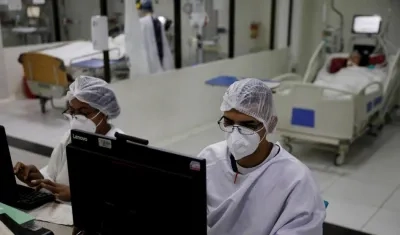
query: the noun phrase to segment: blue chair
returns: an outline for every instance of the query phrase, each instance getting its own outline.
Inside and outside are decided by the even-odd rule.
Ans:
[[[324,200],[325,208],[327,208],[329,204],[329,202]]]

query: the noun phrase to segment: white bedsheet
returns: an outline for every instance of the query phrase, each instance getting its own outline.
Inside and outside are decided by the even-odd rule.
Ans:
[[[65,66],[70,66],[72,59],[99,52],[93,49],[92,41],[75,41],[65,45],[40,51],[40,53],[56,57],[64,61]],[[122,35],[112,39],[111,37],[109,40],[109,46],[110,50],[109,54],[110,56],[110,60],[117,60],[123,58],[125,55],[125,45],[121,39],[119,38],[124,36]],[[104,55],[100,52],[99,54],[82,58],[83,59],[74,60],[73,63],[86,60],[93,59],[102,59]],[[111,50],[116,48],[119,50]]]
[[[314,84],[320,86],[332,88],[348,92],[352,94],[357,94],[369,84],[376,82],[382,83],[383,86],[387,77],[387,68],[377,68],[371,69],[364,67],[356,67],[349,67],[343,68],[338,72],[334,74],[330,74],[324,68],[319,72],[315,81]],[[332,90],[324,90],[324,96],[330,98],[348,98],[351,96],[344,93]],[[370,86],[365,90],[367,94],[375,92],[379,89],[379,85],[375,84]]]

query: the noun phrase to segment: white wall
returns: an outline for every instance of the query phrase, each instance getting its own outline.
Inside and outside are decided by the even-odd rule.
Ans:
[[[399,29],[400,21],[400,1],[396,0],[391,0],[392,4],[392,11],[389,28],[388,36],[391,41],[396,47],[400,48],[400,33]]]
[[[221,114],[219,108],[223,93],[227,87],[214,87],[204,84],[207,80],[220,75],[230,75],[247,77],[264,78],[273,77],[287,72],[288,49],[272,51],[266,51],[242,56],[232,59],[223,60],[186,68],[180,70],[157,74],[140,79],[122,81],[110,85],[116,93],[122,112],[119,118],[115,120],[114,124],[121,128],[128,134],[148,139],[154,142],[162,142],[171,137],[185,133],[197,127],[217,121]]]
[[[8,88],[8,84],[7,73],[3,72],[4,73],[0,73],[0,100],[2,99],[6,99],[10,96],[10,92]],[[2,41],[0,41],[0,71],[5,71],[5,61],[3,45]],[[0,28],[0,36],[1,34],[1,26]]]
[[[65,39],[64,28],[61,28],[61,32],[65,40],[71,40],[84,39],[89,40],[91,37],[91,32],[90,28],[91,16],[100,14],[100,4],[99,0],[84,0],[84,5],[82,0],[65,0],[60,2],[65,2],[65,7],[60,4],[60,16],[61,18],[65,17],[70,19],[74,21],[73,24],[70,24],[67,26],[69,37]],[[108,1],[109,6],[111,1]]]
[[[276,20],[275,25],[276,23],[275,41],[276,43],[275,48],[279,49],[288,47],[287,46],[288,40],[288,35],[290,7],[290,1],[288,0],[279,0],[278,2],[277,0],[276,11]]]
[[[322,21],[322,10],[323,0],[294,0],[294,7],[292,30],[292,52],[291,52],[295,59],[294,63],[298,73],[302,74],[305,72],[308,62],[314,51],[322,39],[321,34],[323,26]]]
[[[249,0],[246,1],[242,0],[236,0],[235,37],[235,56],[243,55],[251,53],[251,51],[263,50],[269,48],[270,31],[271,5],[271,0],[251,0],[251,5]],[[250,25],[252,21],[261,23],[260,28],[259,38],[255,39],[250,39]]]

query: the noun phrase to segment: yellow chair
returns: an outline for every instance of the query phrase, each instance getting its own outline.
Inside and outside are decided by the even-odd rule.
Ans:
[[[33,95],[37,96],[40,101],[41,109],[42,113],[46,112],[45,105],[49,99],[53,108],[55,108],[53,100],[55,98],[61,98],[65,95],[69,85],[69,81],[67,72],[65,67],[63,61],[57,58],[47,55],[36,52],[28,52],[26,53],[22,53],[19,58],[19,62],[22,64],[25,76],[27,80],[27,84]]]

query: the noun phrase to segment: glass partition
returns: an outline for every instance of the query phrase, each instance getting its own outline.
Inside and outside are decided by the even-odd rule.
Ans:
[[[59,39],[55,27],[57,23],[54,18],[55,12],[53,6],[52,1],[21,1],[19,7],[14,4],[0,4],[0,16],[2,31],[3,47],[9,47],[32,44],[39,44],[53,42]]]

